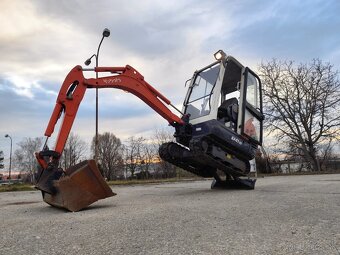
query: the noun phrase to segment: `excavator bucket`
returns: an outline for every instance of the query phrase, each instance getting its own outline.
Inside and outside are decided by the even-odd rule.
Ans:
[[[116,195],[107,184],[100,173],[98,168],[94,160],[88,160],[80,163],[67,169],[62,175],[56,174],[57,171],[52,171],[46,170],[45,178],[43,173],[35,187],[42,190],[43,200],[47,203],[53,206],[63,208],[73,212],[78,211],[86,207],[100,199],[102,199]],[[58,179],[54,179],[56,175]]]

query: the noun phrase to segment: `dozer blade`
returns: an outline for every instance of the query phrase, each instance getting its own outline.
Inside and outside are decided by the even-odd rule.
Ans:
[[[211,185],[211,189],[236,189],[253,190],[255,187],[256,179],[243,179],[235,177],[234,178],[233,180],[218,180],[214,179]]]
[[[101,175],[97,166],[94,160],[88,160],[80,163],[67,169],[64,174],[58,179],[53,181],[53,188],[41,188],[41,187],[49,186],[49,182],[45,186],[40,179],[36,186],[36,187],[42,190],[43,196],[43,200],[47,203],[53,206],[63,208],[73,212],[78,211],[86,207],[100,199],[102,199],[116,195],[107,184]],[[48,180],[50,178],[44,178]]]

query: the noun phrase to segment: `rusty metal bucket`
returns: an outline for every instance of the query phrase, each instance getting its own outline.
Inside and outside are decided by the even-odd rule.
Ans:
[[[98,168],[94,160],[88,160],[80,163],[67,169],[63,175],[57,180],[52,181],[56,192],[47,192],[40,188],[39,185],[36,185],[37,188],[42,190],[43,196],[43,200],[47,203],[53,206],[63,208],[73,212],[78,211],[86,207],[100,199],[102,199],[116,195],[107,184],[100,173]]]

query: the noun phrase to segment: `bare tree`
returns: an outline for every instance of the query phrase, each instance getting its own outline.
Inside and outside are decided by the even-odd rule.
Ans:
[[[83,160],[86,155],[87,151],[87,146],[86,142],[81,139],[78,135],[71,133],[70,133],[65,146],[60,162],[62,167],[66,169],[78,163]]]
[[[3,151],[0,151],[0,169],[3,169],[4,167],[3,160],[4,162],[4,156]]]
[[[153,174],[150,172],[154,172],[154,168],[151,167],[155,164],[155,162],[158,157],[158,150],[155,150],[155,147],[151,140],[145,140],[141,147],[141,160],[142,158],[141,165],[141,177],[144,178],[148,178]]]
[[[169,163],[162,160],[159,156],[158,152],[158,148],[164,143],[170,142],[174,141],[173,130],[174,129],[162,128],[160,129],[156,129],[151,140],[153,141],[155,156],[156,160],[157,158],[159,162],[159,168],[157,168],[157,175],[162,177],[166,177],[166,178],[175,176],[176,172],[176,167]]]
[[[118,176],[122,174],[123,164],[123,147],[119,138],[117,138],[114,134],[107,132],[103,134],[98,134],[98,157],[99,167],[104,177],[110,180],[115,180]],[[95,153],[95,136],[92,141],[91,149],[93,154]]]
[[[34,153],[40,150],[42,146],[43,138],[41,137],[37,137],[33,139],[31,138],[26,138],[17,144],[19,148],[15,150],[14,155],[15,163],[17,167],[20,171],[24,171],[28,173],[31,179],[31,183],[35,181],[34,175],[37,169],[37,164],[36,159],[34,155]]]
[[[174,137],[173,135],[174,131],[172,127],[170,128],[172,129],[166,128],[159,128],[155,129],[153,136],[152,134],[152,139],[155,145],[160,146],[164,143],[174,141]]]
[[[340,84],[338,76],[338,71],[334,71],[332,65],[328,63],[323,63],[320,59],[315,59],[311,63],[296,65],[291,61],[280,61],[274,60],[260,64],[260,75],[264,84],[264,102],[266,113],[266,121],[268,130],[272,133],[284,148],[283,152],[288,153],[292,153],[305,158],[310,164],[311,169],[314,171],[321,170],[320,165],[319,158],[323,156],[321,148],[330,143],[339,135],[340,114],[337,110],[340,102]]]
[[[140,167],[143,160],[142,154],[143,144],[145,142],[145,138],[144,137],[140,137],[134,138],[136,137],[132,136],[130,137],[129,137],[125,146],[125,152],[124,150],[125,158],[125,167],[127,171],[131,173],[131,178],[134,178],[135,174],[135,173]]]
[[[327,170],[329,162],[336,158],[334,151],[334,148],[336,144],[334,141],[335,140],[330,139],[328,142],[320,146],[319,145],[320,158],[319,163],[320,161],[320,166],[323,170]]]

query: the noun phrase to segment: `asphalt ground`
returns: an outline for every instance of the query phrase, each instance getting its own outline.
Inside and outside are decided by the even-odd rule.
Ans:
[[[83,211],[73,213],[51,207],[43,202],[39,191],[0,193],[0,254],[146,254],[328,254],[340,254],[340,174],[328,175],[271,177],[258,179],[255,190],[210,190],[210,181],[183,182],[167,184],[111,187],[118,195],[95,203]]]

